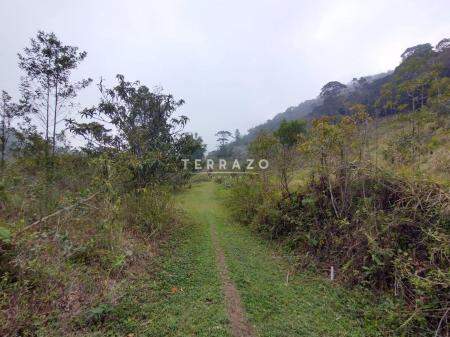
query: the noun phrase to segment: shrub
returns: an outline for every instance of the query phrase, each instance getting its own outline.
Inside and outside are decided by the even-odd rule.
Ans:
[[[172,222],[173,218],[174,207],[172,197],[170,193],[161,187],[155,186],[141,189],[127,193],[122,197],[120,202],[119,217],[120,221],[128,226],[136,226],[146,231],[151,236],[158,234],[166,230],[168,225]]]
[[[310,181],[306,186],[289,197],[279,198],[273,193],[264,195],[262,187],[250,179],[242,179],[230,189],[230,206],[235,215],[247,224],[251,224],[271,238],[285,240],[291,248],[305,256],[307,261],[325,269],[334,266],[339,280],[350,286],[362,285],[378,293],[388,292],[405,302],[407,310],[397,314],[397,326],[401,324],[400,320],[411,319],[401,328],[404,333],[412,336],[424,329],[435,330],[448,307],[450,279],[449,269],[450,263],[449,238],[450,220],[450,198],[445,188],[437,184],[394,176],[385,172],[367,172],[349,185],[351,200],[348,212],[341,217],[337,217],[334,211],[327,182],[319,177]],[[337,178],[332,184],[336,204],[341,203]]]

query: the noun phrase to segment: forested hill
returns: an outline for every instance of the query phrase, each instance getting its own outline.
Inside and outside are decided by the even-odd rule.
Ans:
[[[344,84],[337,81],[331,81],[324,85],[317,98],[305,101],[296,106],[291,107],[262,124],[249,129],[247,134],[238,141],[229,144],[229,148],[245,145],[254,139],[257,134],[263,130],[271,132],[277,129],[283,120],[310,119],[328,115],[345,115],[350,113],[353,105],[358,104],[363,104],[371,115],[377,117],[415,110],[425,105],[430,95],[438,95],[440,91],[444,92],[441,87],[448,85],[450,73],[450,39],[443,39],[434,47],[428,43],[407,48],[403,54],[401,63],[392,71],[376,75],[354,78],[350,83]]]
[[[312,113],[315,107],[319,106],[323,100],[320,98],[313,99],[307,100],[298,105],[287,108],[284,112],[278,114],[273,118],[268,120],[264,123],[256,126],[248,130],[248,133],[242,137],[242,143],[248,143],[254,139],[258,133],[264,130],[272,132],[276,130],[279,126],[282,120],[286,120],[288,121],[303,118]]]

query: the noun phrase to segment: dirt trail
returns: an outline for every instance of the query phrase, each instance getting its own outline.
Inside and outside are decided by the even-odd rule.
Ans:
[[[200,309],[194,313],[189,312],[184,316],[190,318],[189,324],[180,325],[178,334],[165,334],[173,336],[230,337],[255,337],[259,336],[272,337],[277,336],[292,337],[296,336],[309,337],[364,337],[381,335],[372,324],[365,324],[363,313],[372,308],[365,305],[353,305],[360,302],[359,293],[354,294],[320,277],[306,273],[294,274],[286,285],[286,272],[292,269],[290,260],[283,258],[274,258],[278,251],[274,251],[270,246],[247,227],[235,223],[224,205],[229,191],[212,182],[207,182],[195,185],[188,191],[180,196],[180,205],[191,219],[200,225],[198,235],[192,233],[191,242],[187,241],[186,246],[187,251],[198,251],[204,254],[202,269],[197,269],[198,277],[204,282],[191,297],[175,306],[173,317],[177,317],[184,306],[190,308],[192,299],[201,296],[196,308]],[[215,307],[205,311],[205,303],[216,303]],[[188,277],[189,287],[194,287],[190,276]],[[215,301],[206,301],[213,296]],[[199,251],[198,244],[204,244]],[[205,290],[210,292],[205,298]]]
[[[211,237],[216,256],[217,263],[222,283],[223,291],[225,297],[225,301],[233,335],[235,337],[256,337],[256,334],[253,328],[247,320],[245,316],[245,311],[241,303],[240,296],[233,281],[230,279],[227,268],[224,253],[217,239],[217,231],[215,225],[211,224]]]

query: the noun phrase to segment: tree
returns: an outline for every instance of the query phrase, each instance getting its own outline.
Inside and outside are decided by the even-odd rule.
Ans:
[[[376,107],[380,108],[382,111],[381,115],[387,115],[391,114],[394,110],[396,104],[395,100],[396,100],[395,96],[394,87],[393,83],[385,83],[380,89],[379,95],[377,99],[374,103]]]
[[[277,161],[278,172],[280,176],[280,183],[282,191],[287,195],[290,195],[289,186],[292,173],[296,163],[297,153],[296,154],[297,148],[296,146],[300,140],[301,136],[306,133],[306,121],[302,120],[297,120],[289,121],[283,120],[278,129],[274,134],[280,145],[279,153]]]
[[[203,159],[206,151],[206,146],[204,143],[202,138],[196,134],[186,133],[177,139],[175,145],[177,149],[177,153],[180,159],[189,159],[189,163],[192,165],[195,159]]]
[[[177,108],[184,104],[184,100],[176,100],[172,95],[163,93],[161,88],[153,93],[148,87],[137,82],[127,82],[123,75],[117,75],[117,85],[109,89],[104,88],[101,80],[98,86],[102,96],[99,104],[91,108],[87,108],[80,112],[82,118],[90,120],[89,122],[78,122],[72,119],[67,120],[68,128],[76,134],[84,137],[88,142],[85,150],[89,152],[103,152],[114,154],[124,151],[131,154],[136,164],[133,170],[138,185],[142,186],[147,184],[151,178],[161,181],[177,171],[181,162],[179,158],[180,151],[189,147],[187,143],[195,140],[181,132],[189,119],[185,116],[172,117]],[[194,148],[198,148],[198,140]]]
[[[337,81],[331,81],[324,85],[321,90],[320,95],[320,96],[324,98],[336,96],[340,94],[343,90],[347,88],[347,86]]]
[[[221,148],[222,149],[229,141],[232,136],[231,132],[223,130],[219,131],[214,135],[217,137],[217,141],[219,144],[219,148]]]
[[[203,160],[206,150],[206,146],[204,143],[202,138],[196,134],[189,133],[185,133],[176,139],[174,144],[176,156],[173,162],[174,164],[179,166],[178,168],[172,176],[172,181],[175,186],[180,186],[188,180],[194,170],[195,172],[195,160]],[[188,160],[186,163],[186,159]]]
[[[128,82],[123,75],[117,74],[117,85],[110,89],[104,88],[102,79],[98,85],[101,96],[100,103],[96,106],[82,110],[80,114],[83,119],[95,120],[88,123],[79,123],[72,119],[67,119],[68,124],[73,132],[86,138],[88,142],[87,147],[92,149],[117,151],[128,150],[135,155],[140,158],[148,151],[163,150],[168,149],[173,143],[177,134],[181,132],[188,120],[187,116],[172,117],[177,108],[184,104],[184,100],[175,100],[172,95],[163,93],[161,88],[154,93],[146,86],[137,82]],[[115,128],[117,132],[112,132],[111,125]]]
[[[359,137],[357,147],[359,147],[359,161],[364,162],[366,150],[368,146],[368,130],[369,122],[372,120],[367,112],[367,107],[362,104],[353,104],[350,109],[353,114],[353,121],[357,128],[358,135]]]
[[[298,141],[300,136],[306,133],[306,120],[297,120],[289,121],[283,120],[280,125],[278,129],[274,134],[279,140],[281,144],[285,146],[290,147],[294,146]]]
[[[438,112],[438,115],[442,115],[449,114],[450,110],[450,77],[439,78],[434,80],[431,84],[428,93],[430,97],[431,106],[432,106],[434,110]]]
[[[267,131],[263,130],[258,133],[253,141],[249,144],[248,151],[252,155],[253,159],[257,161],[264,160],[271,162],[276,158],[279,147],[278,148],[279,143],[277,139],[273,134]],[[268,170],[261,170],[260,175],[264,191],[267,192],[269,188],[269,184],[270,182]]]
[[[340,211],[338,208],[332,185],[333,171],[339,166],[333,162],[335,158],[335,154],[340,152],[341,133],[337,126],[333,124],[330,117],[322,117],[312,121],[312,125],[308,139],[305,143],[299,146],[303,153],[309,157],[312,163],[314,163],[313,168],[318,174],[320,182],[326,186],[330,195],[330,200],[336,216],[340,217]]]
[[[52,123],[52,134],[51,139],[53,155],[56,149],[57,129],[57,125],[64,120],[64,116],[61,116],[61,112],[64,107],[68,107],[72,105],[72,99],[76,97],[79,91],[90,84],[91,79],[87,79],[76,82],[71,82],[71,72],[84,60],[87,55],[85,51],[79,52],[77,47],[65,45],[58,39],[54,33],[47,33],[39,30],[36,37],[30,40],[30,46],[25,48],[22,54],[18,53],[19,63],[19,67],[25,72],[25,76],[22,80],[21,89],[25,106],[28,106],[28,112],[37,113],[44,126],[45,140],[50,143],[50,128]]]
[[[450,38],[444,38],[436,45],[435,50],[438,52],[443,52],[445,50],[450,48]]]
[[[239,129],[236,129],[234,133],[234,137],[233,137],[235,142],[238,143],[241,141],[242,137],[240,132]]]
[[[401,55],[402,60],[404,61],[409,58],[413,56],[427,56],[433,52],[433,48],[432,48],[431,44],[427,43],[425,44],[421,44],[411,47],[407,48]]]
[[[12,98],[6,91],[2,91],[1,97],[0,108],[0,114],[1,122],[0,129],[1,127],[0,134],[1,158],[1,168],[3,169],[5,161],[5,155],[8,144],[8,141],[11,134],[12,128],[11,124],[14,119],[20,115],[20,111],[18,105],[12,102]]]

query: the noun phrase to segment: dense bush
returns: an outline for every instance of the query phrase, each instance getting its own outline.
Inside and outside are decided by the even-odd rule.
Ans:
[[[150,263],[156,239],[174,224],[172,198],[167,187],[156,185],[134,190],[130,165],[125,154],[112,158],[105,156],[92,157],[75,153],[54,156],[46,165],[27,156],[8,162],[1,177],[0,208],[0,335],[36,335],[49,329],[57,335],[65,335],[81,329],[89,329],[89,325],[100,324],[95,309],[100,303],[111,301],[111,294],[120,291],[113,286],[130,277],[132,271]],[[80,319],[86,321],[82,327],[78,325]]]
[[[398,319],[410,319],[402,330],[410,336],[427,329],[436,328],[448,307],[450,278],[449,272],[449,261],[450,198],[445,188],[436,184],[396,177],[383,172],[374,172],[360,177],[351,187],[353,192],[351,206],[346,216],[336,217],[331,201],[327,179],[316,178],[287,198],[280,198],[275,191],[263,198],[261,184],[251,179],[244,179],[230,188],[230,207],[238,219],[250,224],[270,238],[284,240],[289,247],[305,256],[300,265],[328,269],[332,266],[336,269],[337,278],[349,285],[362,285],[380,293],[389,292],[406,302],[407,310],[399,314]],[[337,204],[340,196],[338,182],[334,181],[333,188]]]
[[[123,223],[132,226],[137,226],[147,232],[151,236],[165,231],[165,230],[172,220],[171,214],[174,209],[171,193],[158,186],[157,186],[140,189],[126,194],[121,198],[120,205],[119,217]]]
[[[324,118],[313,121],[306,137],[297,138],[297,155],[305,164],[301,167],[297,166],[299,181],[296,188],[291,183],[289,190],[284,188],[275,171],[261,174],[259,178],[245,177],[230,186],[229,206],[236,218],[250,225],[268,238],[281,240],[299,256],[299,266],[327,272],[333,267],[338,280],[350,286],[362,286],[381,296],[389,295],[403,303],[392,317],[392,308],[385,313],[392,318],[386,325],[387,330],[395,329],[396,333],[409,336],[437,334],[445,336],[447,324],[450,280],[450,195],[448,187],[448,170],[442,170],[440,165],[432,165],[434,159],[448,143],[448,120],[425,108],[413,114],[406,114],[384,121],[383,132],[377,130],[378,121],[373,121],[367,114],[363,105],[352,107],[356,114],[336,119]],[[258,137],[249,148],[261,149],[266,143],[264,137]],[[445,164],[446,156],[441,154],[440,161]]]

